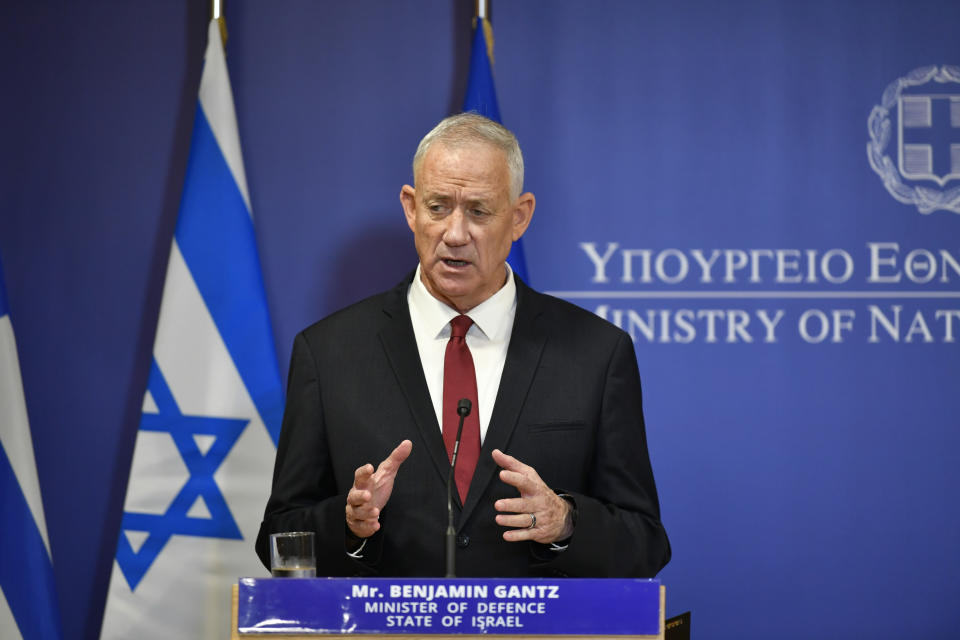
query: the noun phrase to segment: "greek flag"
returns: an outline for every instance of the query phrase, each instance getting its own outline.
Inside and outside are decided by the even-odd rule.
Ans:
[[[491,24],[486,17],[477,16],[472,43],[471,56],[467,89],[463,105],[463,112],[473,111],[502,124],[492,73],[493,45],[493,36]],[[526,282],[528,282],[525,256],[521,239],[513,243],[508,259],[513,272]]]
[[[53,574],[52,559],[44,514],[15,341],[7,303],[2,267],[0,267],[0,639],[57,639],[61,637],[61,627]]]
[[[168,264],[158,324],[102,629],[101,638],[218,638],[228,636],[231,585],[240,576],[265,574],[252,548],[269,490],[282,409],[282,393],[260,267],[228,73],[217,21],[211,21],[182,200]]]

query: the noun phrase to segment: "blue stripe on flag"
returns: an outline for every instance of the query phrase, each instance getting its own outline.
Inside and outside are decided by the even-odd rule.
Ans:
[[[0,554],[0,586],[23,637],[29,639],[59,639],[61,635],[60,621],[57,612],[52,565],[41,535],[19,485],[5,450],[0,446]]]
[[[468,84],[463,106],[463,112],[473,111],[502,124],[492,73],[492,68],[483,27],[483,21],[478,18],[473,37]],[[516,275],[527,282],[526,262],[521,239],[513,243],[507,260]]]
[[[278,440],[283,408],[282,390],[252,221],[240,192],[218,145],[202,107],[198,105],[186,175],[184,192],[175,236],[186,263],[259,413],[276,445]]]

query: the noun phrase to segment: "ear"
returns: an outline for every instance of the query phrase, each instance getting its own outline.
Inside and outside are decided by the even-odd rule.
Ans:
[[[521,238],[530,224],[535,207],[535,198],[532,193],[528,192],[521,195],[514,204],[513,213],[513,221],[512,238],[514,242]]]
[[[409,185],[404,185],[399,195],[404,212],[409,228],[415,232],[416,212],[416,198],[415,189]]]

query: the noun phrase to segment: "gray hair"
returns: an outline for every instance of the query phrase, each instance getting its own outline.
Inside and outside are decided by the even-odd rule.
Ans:
[[[415,181],[419,169],[429,149],[436,143],[453,148],[459,147],[472,143],[482,143],[491,145],[503,151],[505,155],[511,180],[510,189],[510,200],[518,198],[523,188],[524,172],[524,164],[521,150],[515,135],[500,124],[474,112],[467,112],[445,118],[423,137],[418,146],[413,159],[413,173]]]

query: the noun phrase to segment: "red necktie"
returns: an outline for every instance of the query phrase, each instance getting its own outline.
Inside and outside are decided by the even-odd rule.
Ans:
[[[451,460],[459,422],[457,406],[460,399],[467,398],[472,402],[472,408],[464,423],[455,471],[455,482],[462,502],[464,502],[479,457],[480,447],[480,434],[477,402],[478,398],[476,376],[472,356],[465,340],[466,333],[473,322],[468,316],[460,315],[451,320],[451,335],[446,348],[444,364],[444,378],[442,411],[443,418],[442,433],[448,455]]]

